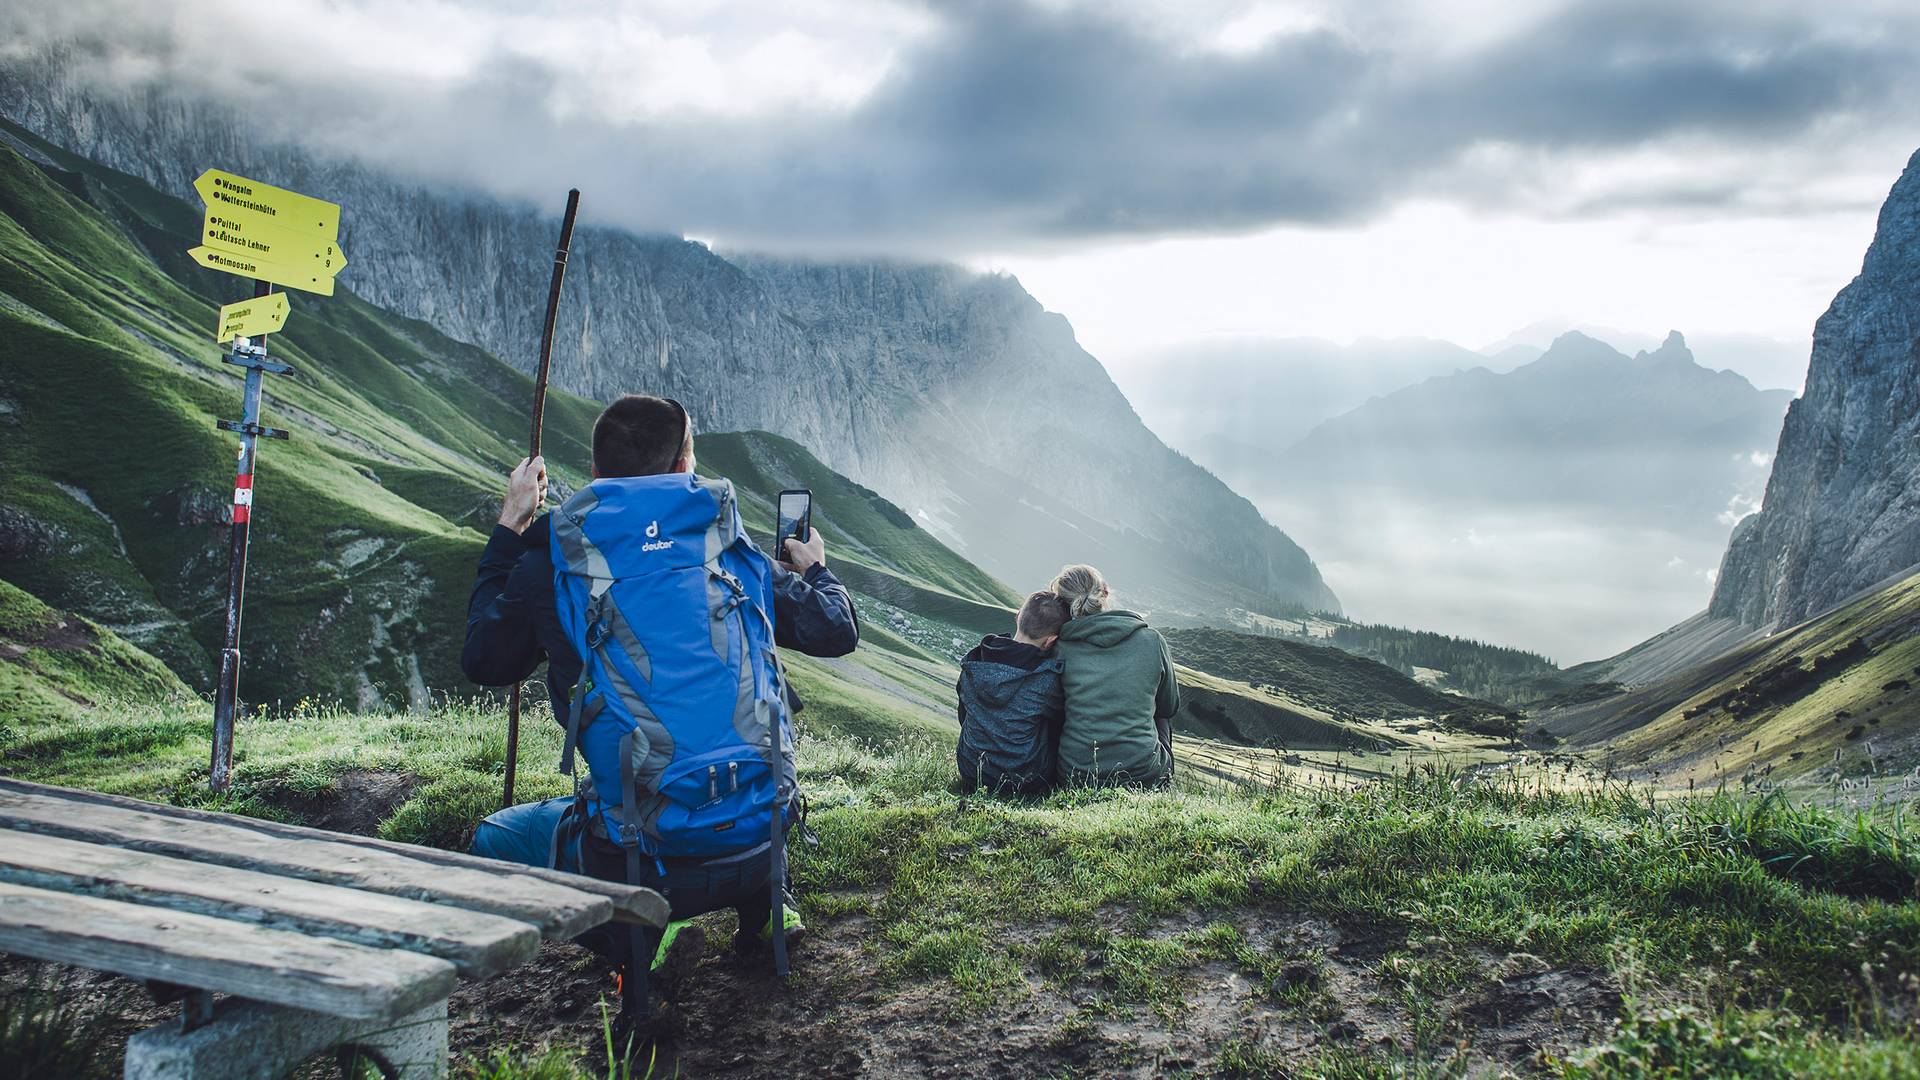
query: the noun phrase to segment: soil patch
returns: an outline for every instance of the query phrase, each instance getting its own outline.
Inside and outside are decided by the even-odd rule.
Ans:
[[[1609,977],[1593,971],[1551,967],[1523,954],[1472,953],[1464,988],[1444,1001],[1411,1006],[1383,971],[1383,958],[1407,946],[1405,932],[1376,926],[1346,925],[1295,913],[1265,913],[1233,920],[1253,949],[1282,961],[1273,984],[1234,964],[1211,960],[1168,975],[1169,1003],[1118,1004],[1098,967],[1058,982],[1027,970],[1025,987],[984,1008],[967,1005],[943,982],[889,980],[879,966],[872,921],[857,913],[825,923],[795,950],[793,979],[781,986],[766,961],[741,962],[724,947],[733,929],[731,915],[708,916],[710,948],[666,1025],[656,1075],[733,1080],[773,1075],[808,1077],[1003,1077],[1218,1075],[1224,1050],[1295,1063],[1335,1048],[1446,1058],[1463,1039],[1469,1070],[1537,1072],[1542,1049],[1563,1053],[1598,1039],[1618,1012],[1619,992]],[[473,1061],[504,1045],[551,1045],[600,1062],[600,1000],[613,1007],[612,984],[599,964],[580,948],[549,944],[532,964],[457,993],[452,1001],[454,1053]],[[1189,916],[1144,920],[1102,913],[1140,937],[1177,937],[1211,921]],[[1010,926],[1000,940],[1031,941],[1041,937]],[[1416,1035],[1423,1027],[1439,1036],[1423,1046]]]
[[[15,658],[24,655],[26,649],[36,648],[51,651],[84,651],[94,649],[98,636],[91,627],[77,619],[56,616],[51,620],[43,624],[27,635],[0,643],[0,647],[12,647]]]
[[[367,836],[376,835],[380,825],[408,801],[420,786],[419,778],[410,773],[378,770],[350,770],[341,774],[330,787],[314,791],[300,791],[284,787],[271,788],[260,793],[262,800],[278,809],[296,815],[304,825],[337,832]]]

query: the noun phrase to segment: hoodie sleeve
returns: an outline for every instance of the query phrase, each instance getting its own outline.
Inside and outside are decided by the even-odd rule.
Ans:
[[[1179,685],[1170,647],[1163,636],[1156,634],[1160,639],[1162,652],[1163,668],[1160,685],[1156,693],[1155,710],[1155,720],[1160,721],[1168,720],[1179,710],[1181,702]]]

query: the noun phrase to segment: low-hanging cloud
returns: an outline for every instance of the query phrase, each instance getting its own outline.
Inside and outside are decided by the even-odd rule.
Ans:
[[[678,230],[742,245],[961,253],[1100,237],[1253,230],[1281,223],[1338,224],[1367,219],[1408,198],[1438,198],[1552,214],[1606,213],[1617,204],[1684,211],[1770,205],[1760,186],[1788,187],[1853,138],[1906,117],[1920,94],[1920,16],[1872,6],[1805,9],[1746,2],[1566,2],[1485,41],[1432,43],[1311,21],[1242,50],[1200,48],[1091,5],[972,0],[883,9],[887,33],[837,39],[829,16],[725,59],[726,26],[651,28],[640,15],[552,10],[518,23],[494,7],[291,1],[280,20],[221,20],[223,4],[31,0],[0,23],[14,44],[6,62],[54,63],[59,77],[239,106],[263,134],[504,197],[545,197],[567,184],[595,190],[597,211],[634,228]],[[1653,156],[1661,175],[1573,180],[1592,163]],[[632,59],[596,40],[597,20],[645,46]],[[719,108],[731,79],[754,108]],[[719,81],[704,97],[674,63]],[[1782,146],[1809,146],[1782,165]]]

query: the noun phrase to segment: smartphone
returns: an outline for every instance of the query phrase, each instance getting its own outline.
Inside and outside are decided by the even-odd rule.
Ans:
[[[811,491],[806,489],[792,489],[779,492],[776,515],[777,529],[775,544],[776,553],[783,552],[785,540],[790,538],[806,543],[811,531]]]

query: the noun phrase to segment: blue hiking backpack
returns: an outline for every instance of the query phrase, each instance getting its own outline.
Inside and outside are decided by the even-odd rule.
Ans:
[[[731,482],[684,473],[594,480],[554,511],[550,527],[558,619],[582,661],[582,674],[571,695],[561,770],[572,775],[576,750],[586,761],[604,835],[626,849],[630,881],[638,877],[641,858],[717,856],[772,843],[776,916],[784,897],[784,832],[796,784],[783,674],[774,653],[771,561],[744,535]],[[774,918],[776,962],[784,969],[783,918]]]

